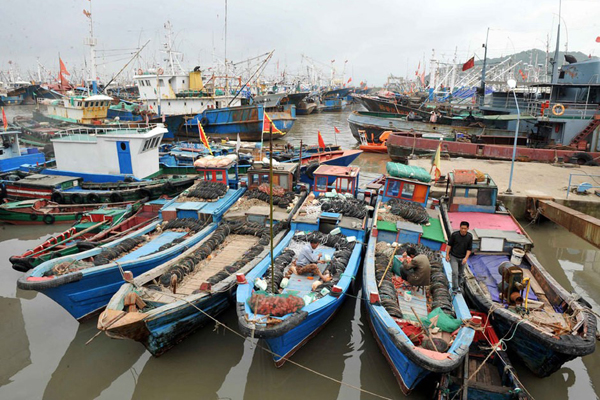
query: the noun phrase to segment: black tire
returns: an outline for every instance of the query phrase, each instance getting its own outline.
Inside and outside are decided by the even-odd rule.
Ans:
[[[146,198],[149,200],[151,199],[151,191],[147,189],[140,189],[136,192],[138,195],[140,200]]]
[[[128,183],[135,182],[135,180],[132,176],[128,176],[126,177],[125,177],[123,181]]]
[[[575,161],[573,162],[579,165],[585,165],[589,162],[594,160],[593,159],[591,155],[587,153],[581,152],[577,153],[576,153],[570,158]]]
[[[209,123],[208,119],[206,117],[202,117],[200,120],[200,125],[201,123],[202,127],[206,127]]]
[[[71,194],[70,199],[72,204],[82,204],[83,202],[83,197],[82,195],[78,193],[73,193],[75,194]]]
[[[76,221],[79,222],[80,222],[83,217],[84,214],[80,212],[81,213],[77,213],[75,217]]]
[[[94,204],[102,202],[101,201],[101,197],[96,193],[88,193],[86,197],[88,203]]]
[[[78,241],[80,242],[76,242],[76,247],[81,251],[85,251],[93,249],[97,247],[97,244],[93,242],[83,241]]]
[[[305,174],[310,180],[314,180],[314,173],[319,166],[320,164],[317,162],[311,162],[311,164],[310,162],[306,168],[305,173]]]
[[[50,225],[54,223],[55,221],[55,217],[52,215],[48,214],[43,217],[43,222],[48,225]]]
[[[110,202],[114,203],[118,203],[123,201],[123,196],[118,192],[112,192],[109,197]]]
[[[29,217],[31,221],[36,221],[38,219],[38,215],[36,214],[30,214],[30,216]]]
[[[164,183],[163,190],[162,189],[163,194],[169,194],[175,191],[175,186],[172,182],[168,181],[165,184]]]
[[[59,204],[63,204],[64,202],[64,197],[62,193],[57,191],[54,191],[51,196],[51,201],[52,201]]]

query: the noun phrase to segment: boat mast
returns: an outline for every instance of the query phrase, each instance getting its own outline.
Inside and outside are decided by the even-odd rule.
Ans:
[[[484,105],[485,91],[486,76],[487,56],[488,45],[489,31],[489,26],[487,29],[486,40],[485,44],[483,46],[485,50],[484,51],[484,57],[482,70],[481,85],[481,90],[479,102],[480,107]]]
[[[92,90],[92,94],[97,94],[97,73],[96,69],[95,48],[97,41],[93,34],[92,4],[92,1],[90,0],[90,11],[87,13],[83,13],[89,18],[90,32],[90,37],[85,39],[85,44],[90,46],[91,66],[91,74]]]
[[[227,13],[228,9],[227,4],[227,0],[225,0],[225,18],[224,39],[224,52],[225,74],[225,95],[229,94],[228,93],[228,76],[227,55]]]
[[[557,83],[558,77],[558,67],[559,49],[560,33],[561,11],[561,0],[559,0],[559,8],[558,25],[556,45],[554,56],[554,58],[552,61],[552,70],[551,83]]]

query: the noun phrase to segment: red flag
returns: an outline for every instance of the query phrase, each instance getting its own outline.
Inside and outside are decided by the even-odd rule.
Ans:
[[[266,112],[263,112],[263,122],[262,133],[270,133],[271,131],[271,126],[272,128],[272,133],[284,134],[275,126],[275,125],[271,119],[267,114]]]
[[[600,43],[600,37],[599,35],[596,39],[596,42],[599,43]]]
[[[59,58],[60,68],[60,73],[65,75],[70,76],[70,74],[67,70],[66,67],[61,58]]]
[[[352,78],[350,77],[347,82],[348,85],[352,80]]]
[[[200,122],[198,122],[198,126],[200,139],[203,144],[209,151],[212,156],[213,154],[203,128]]]
[[[467,62],[463,64],[462,71],[466,71],[474,67],[474,57],[473,57],[467,61]]]
[[[340,130],[335,126],[334,125],[334,130],[336,134],[339,134],[340,132]]]
[[[4,109],[4,107],[2,107],[2,112],[3,126],[5,131],[6,131],[8,127],[8,123]]]
[[[420,75],[420,62],[419,62],[417,70],[415,71],[415,75],[418,76]]]
[[[318,131],[318,143],[319,147],[325,149],[326,147],[326,145],[321,135],[320,131]]]

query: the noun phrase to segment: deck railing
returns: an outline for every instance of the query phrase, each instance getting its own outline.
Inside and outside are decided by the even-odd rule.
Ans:
[[[135,134],[138,133],[144,133],[161,125],[157,123],[153,124],[149,123],[150,124],[145,124],[139,125],[135,128],[129,127],[125,124],[121,126],[122,125],[117,125],[109,127],[81,127],[71,128],[59,131],[55,133],[54,137],[64,137],[76,135],[100,135],[109,133],[114,132],[123,132]]]

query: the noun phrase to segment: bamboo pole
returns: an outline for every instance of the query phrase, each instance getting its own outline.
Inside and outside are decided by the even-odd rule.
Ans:
[[[273,127],[273,123],[271,120],[269,131],[270,153],[269,158],[270,162],[269,175],[270,175],[269,182],[270,196],[269,194],[270,210],[270,247],[271,269],[271,279],[272,293],[275,294],[274,271],[274,261],[273,224],[273,144],[272,135]]]

